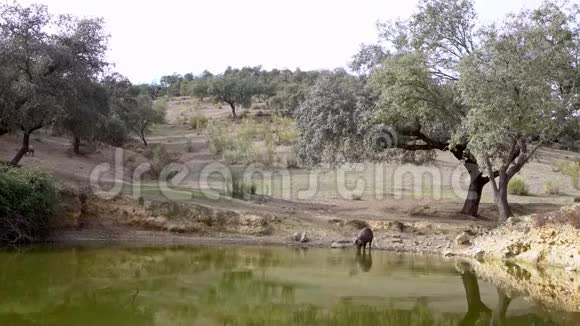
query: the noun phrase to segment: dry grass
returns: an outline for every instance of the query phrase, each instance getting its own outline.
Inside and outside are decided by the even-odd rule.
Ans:
[[[534,217],[534,223],[536,227],[541,227],[552,224],[566,225],[570,225],[577,229],[580,229],[580,205],[576,205],[569,209],[563,209],[557,212],[549,214],[543,215],[539,215]]]

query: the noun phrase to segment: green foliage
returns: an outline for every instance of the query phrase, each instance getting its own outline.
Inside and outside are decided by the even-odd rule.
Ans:
[[[233,116],[235,119],[237,106],[247,107],[251,107],[252,99],[256,96],[264,95],[267,91],[267,87],[259,78],[261,68],[257,67],[255,68],[245,67],[241,69],[233,69],[229,67],[223,74],[213,77],[209,82],[208,91],[208,95],[212,97],[218,102],[227,103],[231,108]]]
[[[173,157],[168,151],[165,145],[161,144],[154,144],[147,147],[143,154],[148,160],[151,166],[150,170],[148,171],[148,175],[153,179],[157,180],[160,176],[162,170],[170,164],[173,163]]]
[[[107,119],[100,124],[100,128],[98,139],[103,142],[110,145],[117,147],[121,147],[128,141],[129,137],[129,132],[124,122],[117,117],[113,116]]]
[[[521,196],[525,196],[529,194],[529,188],[524,178],[516,176],[511,179],[508,185],[507,189],[509,194]]]
[[[514,170],[518,170],[522,167],[517,162],[526,162],[533,153],[534,148],[527,146],[532,140],[537,144],[550,141],[559,133],[563,120],[572,114],[569,100],[576,95],[567,93],[565,85],[572,83],[580,76],[578,72],[572,74],[569,62],[577,49],[570,29],[578,25],[554,4],[546,3],[534,11],[525,11],[508,19],[498,28],[489,30],[484,36],[485,42],[477,53],[466,58],[462,63],[460,84],[463,98],[466,103],[474,108],[469,114],[465,124],[466,131],[470,136],[470,149],[481,156],[489,158],[493,164],[505,167],[514,166]],[[509,155],[515,148],[520,152],[518,156]]]
[[[305,86],[300,84],[294,83],[286,83],[279,86],[279,88],[274,96],[269,99],[269,104],[273,109],[275,114],[281,116],[292,116],[294,112],[298,107],[305,97],[307,90]]]
[[[272,132],[276,135],[275,144],[278,145],[291,145],[295,144],[298,138],[298,131],[295,124],[294,120],[290,118],[280,117],[274,116],[272,123]]]
[[[230,163],[241,163],[249,160],[251,156],[252,142],[252,136],[253,132],[251,128],[239,128],[237,132],[233,132],[227,122],[223,121],[211,121],[208,126],[209,150],[213,158],[221,158]]]
[[[549,180],[545,182],[544,188],[545,192],[550,195],[561,195],[560,184],[558,180],[554,181],[553,180]]]
[[[151,127],[155,124],[163,123],[165,119],[166,109],[166,98],[159,98],[154,102],[150,95],[146,93],[142,93],[140,88],[131,84],[131,82],[126,78],[117,74],[106,77],[104,83],[108,88],[111,95],[111,105],[113,114],[121,120],[125,125],[127,129],[134,133],[147,145],[146,136],[149,132]]]
[[[49,218],[53,215],[58,198],[58,193],[53,179],[45,171],[34,169],[0,167],[0,243],[16,243],[37,241],[48,235],[49,223]]]
[[[273,123],[260,123],[252,119],[244,119],[238,124],[236,128],[232,128],[231,124],[225,121],[213,120],[208,125],[209,150],[213,158],[220,158],[231,164],[242,163],[261,163],[267,166],[270,166],[278,162],[278,157],[275,150],[277,145],[293,145],[297,138],[297,132],[292,120],[288,118],[274,118]]]
[[[207,127],[209,119],[204,115],[198,112],[196,114],[192,115],[189,119],[189,125],[191,129],[199,132],[199,131],[203,130]]]
[[[573,162],[566,162],[564,161],[558,162],[558,167],[561,173],[562,173],[570,177],[571,185],[577,189],[580,189],[579,179],[580,175],[580,159],[577,159]]]
[[[297,149],[299,158],[308,165],[314,165],[325,162],[357,161],[365,157],[360,151],[364,148],[363,144],[368,125],[369,104],[364,84],[355,77],[348,74],[344,71],[339,70],[335,72],[323,74],[319,78],[295,113],[296,122],[300,135]]]
[[[163,96],[153,100],[153,110],[157,112],[161,117],[165,117],[168,105],[168,100],[167,96]],[[139,94],[143,94],[149,97],[150,98],[154,98],[150,95],[142,92]],[[164,122],[161,120],[160,118],[161,122]]]
[[[106,131],[99,127],[108,121],[110,114],[109,98],[106,88],[102,85],[94,81],[80,79],[75,84],[76,91],[73,96],[69,97],[66,103],[64,116],[56,121],[55,125],[56,129],[62,129],[80,142],[80,139],[91,141],[101,138],[108,137],[108,135],[99,133]],[[77,146],[74,153],[79,154]]]
[[[55,123],[59,126],[66,125],[72,133],[82,133],[95,130],[98,112],[108,108],[102,102],[103,94],[96,86],[96,81],[107,65],[105,60],[108,38],[102,19],[78,18],[70,15],[52,16],[46,6],[40,5],[21,6],[15,2],[0,3],[0,86],[0,124],[3,130],[10,129],[23,131],[23,145],[10,163],[17,165],[29,148],[27,140],[32,132]],[[86,122],[81,118],[86,116]]]

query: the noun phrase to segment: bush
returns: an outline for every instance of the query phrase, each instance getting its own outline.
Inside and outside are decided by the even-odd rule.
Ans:
[[[580,159],[577,159],[573,162],[563,162],[563,161],[558,163],[558,167],[561,173],[562,173],[569,176],[573,187],[577,188],[575,189],[580,189],[579,179],[580,173]]]
[[[172,163],[173,159],[167,150],[164,144],[152,144],[146,148],[143,154],[149,161],[151,168],[148,172],[149,176],[154,179],[158,179],[162,170],[171,163]]]
[[[49,225],[49,218],[53,215],[58,196],[54,181],[50,175],[43,171],[34,169],[0,167],[0,243],[27,243],[42,240],[48,235]]]
[[[227,194],[233,198],[240,199],[245,199],[247,194],[255,195],[257,190],[255,183],[247,184],[245,183],[243,175],[239,173],[233,172],[230,178],[226,179],[226,190]]]
[[[550,195],[559,195],[561,194],[560,187],[560,183],[557,181],[548,180],[545,184],[544,187],[545,192]]]
[[[529,188],[524,178],[516,176],[511,179],[508,185],[508,193],[513,195],[524,196],[525,196],[529,194]]]
[[[129,132],[124,122],[118,118],[114,117],[104,122],[101,127],[99,133],[99,140],[107,144],[117,147],[121,147],[128,141],[129,137]]]
[[[204,130],[207,126],[209,121],[207,117],[202,114],[198,113],[196,113],[196,114],[190,117],[189,120],[189,124],[192,130],[199,131]]]
[[[220,158],[220,157],[229,163],[240,163],[248,161],[253,157],[253,141],[257,136],[255,126],[250,123],[251,120],[244,120],[237,132],[233,132],[226,122],[220,121],[214,121],[208,125],[208,129],[209,147],[210,153],[213,158]]]
[[[276,155],[276,145],[290,145],[294,144],[297,138],[297,132],[293,120],[286,118],[275,118],[272,124],[264,123],[259,123],[252,119],[246,119],[241,121],[237,128],[232,130],[232,126],[222,121],[212,121],[208,126],[209,149],[211,155],[214,159],[221,158],[230,163],[261,163],[269,167],[280,160]]]
[[[298,132],[294,120],[290,118],[280,117],[275,116],[273,119],[273,131],[277,137],[276,141],[276,145],[291,145],[295,144],[298,138]]]

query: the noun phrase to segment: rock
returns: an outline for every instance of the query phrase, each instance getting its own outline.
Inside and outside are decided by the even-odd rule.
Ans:
[[[300,241],[301,235],[301,233],[297,232],[296,232],[292,235],[291,239],[294,241]]]
[[[404,223],[397,221],[392,221],[387,224],[387,228],[390,230],[400,232],[404,232],[407,227]]]
[[[300,237],[299,241],[302,243],[305,243],[310,241],[308,237],[307,238],[307,233],[305,232],[303,232]]]
[[[403,243],[403,240],[399,239],[394,239],[393,238],[392,243],[396,243],[401,244]]]
[[[455,243],[458,245],[469,245],[471,240],[472,235],[467,232],[464,231],[455,238]]]
[[[482,260],[485,256],[485,251],[479,248],[478,247],[475,251],[474,257],[479,260]]]
[[[336,241],[332,243],[330,247],[336,249],[347,248],[352,246],[352,244],[350,241],[346,240],[339,240],[341,241]]]
[[[455,253],[454,253],[450,251],[445,251],[443,254],[444,257],[451,257],[455,256]]]
[[[575,203],[580,203],[580,197],[575,197],[574,200]]]
[[[518,223],[522,221],[521,220],[520,217],[514,216],[510,217],[505,221],[505,224],[509,225],[513,225]]]
[[[577,270],[575,267],[569,266],[565,268],[565,271],[570,272],[576,272]]]

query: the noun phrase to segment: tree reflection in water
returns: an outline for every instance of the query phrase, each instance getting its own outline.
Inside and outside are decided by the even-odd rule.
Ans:
[[[479,285],[478,280],[476,276],[472,271],[468,270],[464,270],[461,274],[463,285],[465,289],[468,310],[461,322],[458,324],[463,326],[474,325],[479,320],[482,315],[489,314],[491,311],[481,300]]]
[[[537,316],[538,312],[508,317],[508,308],[513,298],[498,288],[498,303],[492,310],[482,302],[479,280],[469,265],[454,266],[447,262],[411,256],[398,256],[377,252],[353,255],[352,251],[291,250],[268,248],[174,248],[170,249],[125,249],[50,251],[16,255],[0,253],[0,325],[25,325],[32,324],[55,325],[103,324],[128,325],[183,325],[187,324],[232,325],[365,325],[554,325]],[[422,293],[421,289],[413,288],[415,280],[431,285],[441,277],[448,281],[455,279],[459,287],[463,286],[467,308],[466,312],[457,311],[431,299],[440,295],[442,299],[453,292],[454,299],[464,300],[451,289],[435,285],[436,293]],[[364,273],[349,277],[343,273],[353,267]],[[384,286],[386,282],[399,288],[397,293]],[[387,288],[384,293],[375,288]]]

